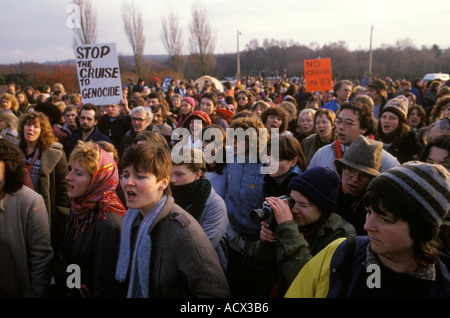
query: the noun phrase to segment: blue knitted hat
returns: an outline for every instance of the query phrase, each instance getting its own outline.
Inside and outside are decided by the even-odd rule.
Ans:
[[[320,209],[327,213],[335,212],[340,184],[340,176],[336,171],[328,167],[322,167],[320,166],[307,169],[306,171],[295,177],[291,180],[287,188],[288,192],[295,190],[305,196]]]

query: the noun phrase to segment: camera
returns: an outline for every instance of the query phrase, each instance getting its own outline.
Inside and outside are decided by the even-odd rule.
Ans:
[[[264,201],[262,207],[262,208],[251,211],[250,215],[251,219],[257,223],[262,223],[260,222],[264,221],[269,224],[269,229],[273,231],[274,231],[277,224],[276,219],[273,213],[272,209],[267,201]],[[277,197],[287,203],[290,209],[292,209],[294,205],[295,202],[290,196],[284,195],[279,197]]]

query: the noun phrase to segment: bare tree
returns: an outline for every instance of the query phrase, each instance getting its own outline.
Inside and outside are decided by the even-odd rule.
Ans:
[[[190,32],[189,46],[192,62],[195,63],[200,74],[204,75],[214,67],[214,53],[216,41],[216,36],[213,32],[207,19],[206,11],[200,3],[192,4],[192,21],[189,28]]]
[[[124,31],[132,48],[135,62],[136,73],[141,76],[142,59],[145,43],[145,37],[143,29],[142,13],[134,3],[131,2],[127,4],[124,3],[122,9],[122,18],[124,26]]]
[[[172,66],[176,72],[181,72],[183,68],[183,64],[182,55],[183,46],[182,31],[179,25],[179,19],[177,13],[173,11],[171,11],[165,19],[163,16],[161,20],[162,24],[161,38],[164,46],[169,55]]]
[[[76,46],[96,43],[97,39],[97,16],[96,12],[92,7],[90,0],[73,0],[72,4],[73,3],[79,11],[79,18],[77,27],[73,28],[74,33],[73,36],[73,45]]]

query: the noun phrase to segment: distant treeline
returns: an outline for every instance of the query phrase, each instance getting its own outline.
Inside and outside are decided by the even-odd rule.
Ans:
[[[368,77],[369,65],[369,50],[349,50],[346,43],[342,41],[320,46],[314,43],[308,46],[286,41],[270,40],[266,39],[261,46],[257,40],[250,41],[239,55],[240,61],[240,73],[242,77],[262,75],[263,77],[280,76],[292,77],[297,76],[301,77],[304,73],[303,64],[304,59],[331,58],[333,79],[362,79]],[[427,73],[433,73],[437,72],[450,73],[450,48],[443,49],[436,45],[418,48],[408,39],[398,41],[393,45],[384,45],[373,50],[372,76],[383,78],[388,76],[394,79],[422,77]],[[48,64],[28,62],[5,65],[0,65],[0,86],[11,80],[23,87],[30,86],[50,85],[60,81],[70,91],[78,91],[78,81],[74,61]],[[170,58],[163,60],[160,55],[157,60],[144,56],[143,61],[144,75],[140,75],[149,83],[156,77],[161,79],[167,76],[180,79],[195,79],[203,74],[197,74],[189,60],[189,56],[183,56],[184,62],[184,68],[182,73],[177,73],[171,68]],[[237,72],[237,52],[227,54],[216,54],[210,75],[219,79],[234,78]],[[128,77],[136,81],[138,77],[134,72],[134,66],[129,57],[120,56],[119,61],[123,83]]]
[[[266,76],[281,76],[285,74],[289,77],[304,75],[303,60],[319,58],[331,58],[332,65],[333,79],[361,79],[368,76],[369,66],[369,50],[363,50],[350,51],[344,41],[321,46],[312,44],[308,46],[274,40],[265,40],[262,46],[256,40],[252,40],[240,54],[240,73],[244,76],[262,73]],[[389,75],[392,79],[422,77],[427,73],[433,73],[437,72],[450,73],[450,48],[442,49],[437,46],[416,48],[410,39],[405,40],[397,41],[395,45],[384,45],[372,51],[372,75],[383,78]],[[214,72],[217,77],[234,76],[236,72],[237,54],[216,55],[216,62]]]

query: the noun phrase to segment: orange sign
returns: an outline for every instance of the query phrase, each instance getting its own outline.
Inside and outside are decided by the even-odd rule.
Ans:
[[[305,84],[306,92],[311,92],[327,90],[331,90],[333,86],[332,83],[332,79],[331,58],[324,58],[322,59],[318,59],[304,60],[304,70]]]

